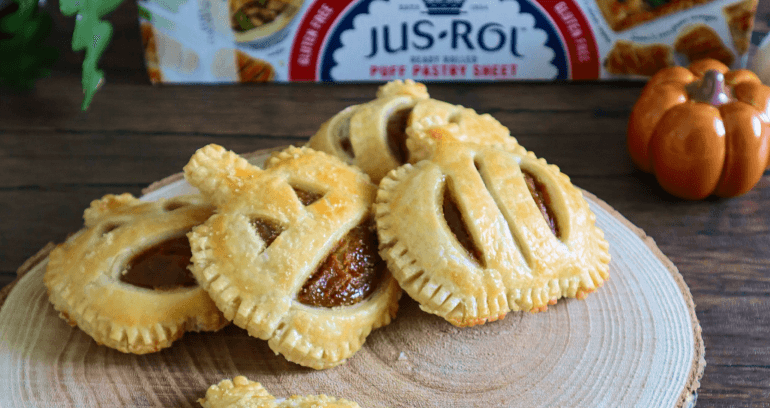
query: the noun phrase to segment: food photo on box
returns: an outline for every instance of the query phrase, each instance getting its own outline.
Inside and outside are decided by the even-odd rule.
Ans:
[[[0,0],[0,168],[9,176],[0,186],[0,203],[8,209],[0,227],[0,406],[344,407],[639,407],[750,406],[766,399],[767,280],[770,275],[770,171],[769,6],[756,0],[223,0],[61,0],[53,5],[33,0]]]

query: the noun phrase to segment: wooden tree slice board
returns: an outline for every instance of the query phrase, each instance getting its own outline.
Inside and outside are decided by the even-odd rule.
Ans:
[[[344,365],[319,372],[293,364],[269,350],[267,344],[232,325],[216,333],[189,333],[167,350],[145,356],[128,355],[96,344],[90,337],[60,319],[48,301],[42,279],[50,246],[24,265],[0,312],[0,407],[70,407],[79,406],[194,407],[210,385],[239,374],[260,382],[276,397],[322,393],[356,401],[363,407],[630,407],[692,407],[705,364],[703,343],[690,292],[678,271],[646,235],[597,197],[584,193],[611,247],[610,281],[585,300],[561,300],[544,314],[511,313],[503,320],[469,328],[456,328],[438,317],[422,312],[416,303],[404,295],[395,321],[371,334],[363,348]],[[178,174],[147,188],[146,199],[182,194],[193,190]],[[261,151],[250,156],[253,163],[263,163],[269,152]]]

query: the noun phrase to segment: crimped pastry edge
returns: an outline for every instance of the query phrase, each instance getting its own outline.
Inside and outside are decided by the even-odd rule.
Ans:
[[[295,300],[279,295],[265,294],[255,297],[243,292],[223,270],[214,253],[210,239],[212,233],[210,225],[228,215],[223,213],[213,215],[206,223],[195,227],[189,236],[193,253],[193,273],[227,318],[240,327],[246,329],[251,336],[266,340],[273,351],[282,355],[288,360],[298,364],[320,370],[336,366],[343,363],[360,349],[372,330],[389,324],[395,316],[401,291],[393,276],[384,276],[378,288],[367,299],[353,306],[329,309],[341,313],[366,315],[361,322],[352,326],[353,332],[347,334],[345,339],[323,339],[316,341],[313,337],[322,337],[313,332],[313,325],[296,325],[291,322],[295,319],[306,319],[313,307],[299,304]],[[265,172],[285,161],[310,154],[320,155],[347,168],[354,169],[331,155],[306,147],[290,147],[274,153],[265,161]],[[360,182],[370,183],[369,177],[359,170],[355,170]],[[186,176],[197,179],[192,168],[186,166]],[[221,190],[221,184],[209,180],[214,191]],[[225,158],[226,163],[234,163],[244,159]],[[208,151],[217,155],[225,154],[218,148]],[[260,309],[259,305],[271,304],[268,309]],[[324,313],[329,312],[322,308],[316,308]]]
[[[76,326],[95,340],[99,344],[115,349],[124,353],[139,354],[153,353],[170,346],[187,332],[216,331],[230,324],[219,311],[204,290],[200,287],[164,293],[163,296],[174,296],[178,303],[194,303],[209,311],[203,314],[189,315],[179,318],[147,324],[121,322],[122,317],[114,315],[110,316],[110,312],[94,306],[86,294],[73,288],[73,284],[66,276],[52,273],[65,267],[70,261],[69,246],[79,239],[84,239],[101,219],[111,217],[110,204],[117,204],[120,210],[129,210],[133,207],[140,206],[140,214],[157,210],[174,201],[188,201],[186,196],[154,202],[143,202],[126,193],[117,196],[110,194],[92,202],[88,209],[84,210],[84,218],[87,226],[57,246],[51,251],[43,280],[47,290],[49,300],[62,319],[72,326]],[[135,305],[116,308],[122,312]],[[106,295],[113,291],[107,291],[101,295]]]
[[[399,216],[388,211],[392,191],[397,185],[425,167],[432,164],[428,159],[414,164],[406,164],[390,172],[381,182],[375,205],[375,213],[382,257],[388,262],[389,268],[404,291],[419,303],[422,310],[442,317],[453,325],[461,327],[477,325],[501,319],[510,311],[527,311],[534,312],[545,311],[548,305],[554,305],[558,299],[571,297],[583,299],[603,284],[609,277],[609,244],[604,237],[603,231],[595,225],[596,216],[589,208],[579,189],[575,188],[589,214],[589,218],[599,252],[595,265],[586,271],[590,279],[586,281],[579,275],[561,279],[553,278],[540,288],[508,289],[507,296],[473,298],[467,303],[463,303],[463,297],[444,288],[441,282],[432,277],[428,267],[420,262],[419,256],[411,252],[393,231],[391,227]],[[556,176],[569,183],[569,177],[560,171],[556,165],[549,164],[543,159],[539,157],[538,162],[548,167]],[[527,151],[525,156],[535,158],[534,153]]]

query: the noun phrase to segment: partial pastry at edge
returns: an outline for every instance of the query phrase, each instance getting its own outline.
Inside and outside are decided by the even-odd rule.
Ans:
[[[204,398],[197,400],[203,408],[245,408],[249,407],[272,408],[361,408],[357,403],[344,399],[339,399],[322,394],[318,395],[300,396],[294,395],[282,401],[270,394],[260,383],[248,380],[245,376],[236,376],[232,380],[226,379],[209,387]]]
[[[365,174],[333,157],[309,148],[289,148],[272,156],[261,170],[234,153],[214,144],[195,152],[185,169],[185,178],[216,204],[218,212],[190,234],[193,256],[193,273],[227,317],[254,336],[266,340],[273,351],[300,365],[320,369],[339,365],[361,348],[371,330],[388,324],[397,312],[400,289],[378,254],[371,210],[376,188]]]
[[[189,243],[185,234],[196,225],[204,222],[212,214],[213,208],[199,196],[185,196],[154,202],[144,202],[127,193],[118,196],[110,195],[94,201],[84,214],[85,228],[54,249],[50,255],[44,278],[50,301],[63,319],[78,327],[99,343],[126,353],[142,354],[154,352],[169,346],[187,331],[217,331],[228,323],[205,291],[199,286],[187,269],[190,259]]]
[[[510,311],[542,311],[562,297],[583,298],[600,287],[609,276],[609,246],[600,229],[595,226],[595,216],[580,192],[559,169],[530,153],[518,154],[498,147],[456,143],[441,143],[432,157],[415,165],[407,164],[391,172],[380,184],[375,209],[381,252],[402,288],[426,311],[440,316],[456,326],[471,326],[502,318]]]

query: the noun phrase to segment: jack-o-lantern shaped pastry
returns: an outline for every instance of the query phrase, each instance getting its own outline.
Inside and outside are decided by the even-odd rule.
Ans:
[[[190,234],[194,264],[192,271],[226,316],[253,336],[266,340],[273,351],[298,364],[318,369],[328,368],[340,364],[359,350],[372,329],[388,324],[396,313],[400,289],[378,254],[378,245],[371,208],[377,189],[361,171],[329,155],[306,148],[289,148],[272,156],[262,171],[234,153],[210,144],[195,153],[185,168],[186,179],[217,205],[217,213]]]
[[[72,325],[76,325],[99,343],[126,353],[143,354],[157,351],[170,345],[187,331],[216,331],[228,323],[209,296],[198,284],[188,269],[191,261],[190,246],[186,235],[193,227],[207,221],[214,208],[199,196],[186,196],[154,202],[141,201],[128,194],[110,195],[94,201],[84,214],[85,228],[51,251],[44,279],[50,300],[60,315]]]
[[[558,168],[531,154],[500,147],[448,142],[437,144],[431,157],[414,165],[407,164],[390,173],[380,184],[375,208],[382,255],[401,286],[426,311],[440,316],[456,326],[471,326],[502,318],[510,311],[542,311],[562,297],[583,298],[598,288],[609,276],[609,245],[595,224],[595,217],[581,193]]]

